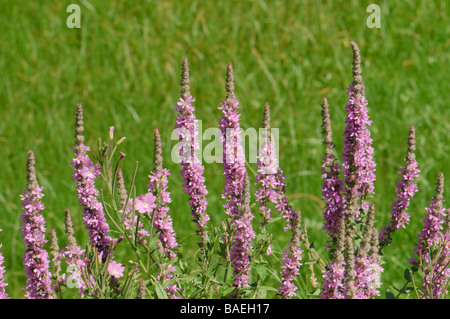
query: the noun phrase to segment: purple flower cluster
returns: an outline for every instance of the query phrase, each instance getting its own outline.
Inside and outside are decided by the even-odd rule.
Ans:
[[[182,171],[181,175],[184,182],[183,186],[186,193],[190,195],[189,203],[194,220],[198,225],[199,228],[202,232],[210,218],[206,213],[207,202],[206,197],[208,193],[204,184],[205,179],[203,175],[204,168],[195,153],[199,148],[197,137],[198,133],[195,115],[193,114],[194,110],[192,103],[196,100],[188,95],[185,100],[181,99],[177,104],[178,108],[176,109],[179,113],[177,117],[175,129],[178,129],[180,141],[186,143],[185,147],[180,147],[179,153],[182,158],[180,164],[182,167]]]
[[[325,155],[322,159],[322,198],[325,202],[325,208],[323,213],[324,229],[328,231],[331,238],[335,238],[337,234],[339,222],[344,218],[344,200],[343,195],[344,185],[339,175],[341,171],[341,168],[333,152],[334,145],[332,139],[332,133],[328,103],[326,98],[323,98],[322,103],[322,124],[324,137],[324,143],[326,146]]]
[[[258,152],[257,161],[257,173],[255,180],[255,184],[259,184],[261,186],[255,191],[256,201],[260,205],[260,209],[264,219],[262,223],[263,228],[271,218],[271,209],[266,205],[269,203],[276,203],[278,196],[276,190],[278,186],[276,176],[277,171],[278,173],[278,160],[276,156],[274,140],[270,130],[270,110],[269,105],[267,102],[264,109],[263,126],[263,142]]]
[[[322,298],[372,298],[379,294],[378,289],[380,284],[379,275],[383,270],[380,264],[378,246],[378,232],[373,226],[374,207],[368,203],[368,196],[374,192],[375,168],[371,134],[368,128],[373,122],[369,119],[364,85],[361,75],[361,63],[359,49],[355,42],[351,42],[353,53],[353,83],[348,89],[349,100],[346,106],[347,113],[345,123],[342,159],[342,167],[338,162],[333,153],[334,146],[330,120],[328,101],[324,98],[322,102],[322,124],[326,149],[322,164],[322,197],[325,202],[324,217],[324,229],[328,231],[332,240],[329,247],[333,258],[323,273],[324,283],[322,291]],[[355,227],[355,222],[361,223],[366,216],[366,228],[364,234],[356,234],[364,237],[359,247],[355,245],[359,242],[354,240],[355,232],[361,232]],[[376,238],[371,238],[371,233],[376,233]],[[339,178],[342,171],[344,182]],[[366,213],[360,215],[361,210]]]
[[[344,273],[345,264],[343,259],[336,262],[332,262],[327,265],[327,270],[323,274],[324,283],[323,283],[321,295],[323,299],[345,299]]]
[[[275,207],[276,211],[280,213],[280,214],[286,221],[286,225],[283,230],[286,231],[293,228],[292,225],[296,213],[293,208],[290,204],[287,196],[286,189],[287,185],[284,181],[286,177],[283,173],[282,169],[278,168],[277,174],[275,176],[275,183],[276,187],[275,192],[277,193],[277,197]]]
[[[204,250],[204,241],[206,233],[205,227],[210,218],[206,212],[207,204],[206,195],[208,193],[205,186],[205,179],[203,175],[204,168],[196,153],[199,149],[197,120],[194,113],[195,108],[192,104],[195,100],[191,95],[189,91],[189,72],[187,60],[183,58],[182,71],[182,91],[180,99],[175,110],[178,112],[175,127],[178,133],[180,143],[179,154],[181,158],[180,164],[182,168],[181,175],[183,179],[184,192],[190,196],[189,203],[191,209],[191,213],[194,218],[193,220],[198,226],[202,240],[200,244]]]
[[[83,221],[87,230],[89,231],[90,242],[92,246],[96,248],[99,255],[103,258],[109,253],[111,238],[108,234],[110,229],[103,211],[103,205],[97,200],[98,191],[95,186],[95,181],[100,173],[100,169],[98,164],[94,165],[87,152],[91,150],[88,146],[84,145],[84,137],[80,134],[83,130],[83,119],[82,106],[78,103],[77,112],[77,117],[75,126],[76,134],[76,141],[73,149],[75,156],[70,165],[74,168],[72,175],[73,180],[76,181],[77,194],[80,204],[83,208]]]
[[[237,287],[244,287],[248,286],[248,273],[250,270],[249,252],[251,248],[251,240],[255,237],[255,233],[252,227],[251,222],[254,217],[249,206],[250,197],[248,176],[245,167],[245,155],[241,144],[240,125],[240,115],[237,111],[239,104],[235,97],[234,93],[233,72],[231,63],[228,63],[227,70],[226,88],[227,94],[226,99],[219,107],[223,114],[220,119],[219,125],[221,132],[221,138],[223,146],[223,164],[225,183],[223,191],[222,198],[228,199],[224,205],[225,211],[232,219],[231,223],[233,235],[230,256],[234,271],[234,285]]]
[[[355,261],[355,274],[356,278],[355,283],[355,287],[357,287],[355,298],[360,299],[370,299],[380,295],[378,288],[381,286],[380,275],[383,270],[379,262],[375,260],[370,256],[365,255]]]
[[[300,211],[294,211],[292,215],[292,219],[291,223],[292,233],[291,241],[288,243],[289,249],[286,249],[283,255],[283,259],[281,267],[282,269],[281,274],[282,278],[281,280],[280,287],[278,290],[279,294],[285,299],[295,296],[295,291],[299,288],[292,282],[295,281],[299,273],[299,269],[302,264],[301,262],[303,250],[301,248],[301,242],[303,235],[301,228],[301,215]]]
[[[9,299],[8,294],[7,294],[5,289],[8,284],[4,281],[5,266],[2,266],[4,261],[4,257],[0,251],[0,299]],[[0,249],[2,246],[2,244],[0,244]],[[0,228],[0,232],[2,231]]]
[[[411,257],[410,261],[412,265],[419,267],[423,265],[424,278],[422,290],[423,294],[428,293],[428,297],[437,298],[443,293],[444,288],[442,284],[450,275],[450,271],[448,265],[450,250],[448,231],[443,232],[445,220],[447,219],[447,212],[443,206],[443,198],[444,174],[440,173],[437,180],[436,193],[426,208],[426,214],[424,218],[424,225],[421,232],[418,236],[418,244],[413,251],[417,256],[418,259]],[[432,289],[429,289],[431,284]]]
[[[41,200],[44,195],[36,179],[34,153],[29,150],[27,164],[27,187],[24,191],[24,195],[20,195],[23,212],[21,216],[23,221],[22,226],[22,237],[27,248],[24,252],[24,265],[27,278],[26,293],[25,297],[29,299],[53,299],[53,292],[51,286],[51,274],[49,270],[49,261],[48,254],[44,247],[47,242],[45,238],[46,225],[42,212],[44,205]]]
[[[241,144],[240,125],[240,115],[237,111],[239,104],[234,95],[233,82],[233,73],[231,63],[229,63],[227,69],[227,97],[225,101],[221,103],[219,108],[223,114],[220,119],[219,123],[219,127],[221,131],[221,139],[223,147],[223,160],[222,164],[224,171],[225,184],[223,189],[222,198],[227,199],[224,205],[225,211],[230,217],[235,218],[239,211],[241,205],[244,179],[246,173],[244,152]]]
[[[154,161],[155,166],[149,177],[148,191],[154,195],[156,199],[156,206],[153,210],[153,226],[155,230],[159,232],[159,238],[161,245],[162,245],[167,256],[171,259],[177,257],[173,249],[178,246],[171,216],[168,215],[169,209],[168,205],[171,201],[170,194],[167,190],[168,179],[170,175],[170,172],[162,167],[161,144],[159,132],[156,128],[154,132],[155,147],[154,156],[155,160]]]
[[[281,264],[282,272],[281,270],[282,280],[280,286],[278,290],[279,294],[284,298],[290,298],[295,296],[295,291],[299,288],[292,282],[295,281],[299,273],[299,268],[302,264],[301,262],[303,250],[298,247],[294,249],[289,242],[290,250],[286,249],[284,254],[282,255],[283,257],[282,266]]]
[[[349,100],[346,106],[347,113],[345,121],[346,125],[343,136],[344,150],[342,154],[343,166],[343,173],[345,182],[346,198],[346,213],[350,215],[350,219],[354,219],[358,218],[360,209],[367,210],[368,208],[367,196],[374,192],[375,168],[376,165],[372,157],[373,151],[371,134],[368,128],[372,123],[369,118],[364,85],[361,75],[361,60],[358,46],[354,42],[350,42],[353,52],[353,83],[348,89]]]
[[[407,211],[411,198],[415,195],[418,189],[417,185],[414,182],[414,178],[418,177],[420,171],[414,154],[415,148],[415,129],[413,125],[410,128],[407,153],[405,159],[405,164],[398,172],[400,173],[401,177],[396,186],[396,200],[392,202],[391,221],[380,231],[380,242],[385,245],[390,241],[391,234],[402,227],[404,228],[409,222],[410,217]]]
[[[368,194],[373,193],[375,176],[374,172],[376,165],[372,158],[373,151],[371,135],[368,127],[373,122],[369,119],[367,107],[368,103],[366,99],[355,91],[353,86],[348,87],[349,101],[346,107],[347,111],[346,124],[344,135],[344,151],[342,155],[343,163],[343,175],[344,173],[347,192],[352,194],[352,198],[355,196],[363,199],[361,208],[367,209],[367,204],[364,200]],[[356,210],[356,217],[358,214],[358,210]]]
[[[248,287],[249,272],[251,270],[249,257],[252,247],[251,242],[254,237],[255,239],[255,234],[251,223],[254,217],[250,209],[250,183],[247,173],[244,177],[243,194],[243,200],[238,213],[232,220],[233,235],[231,251],[230,252],[230,257],[233,265],[234,273],[234,285],[237,287]]]

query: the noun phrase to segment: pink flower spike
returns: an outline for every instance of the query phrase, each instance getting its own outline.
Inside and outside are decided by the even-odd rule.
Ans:
[[[117,263],[116,261],[112,261],[108,266],[108,270],[109,274],[115,278],[118,278],[123,277],[124,268],[121,263]]]
[[[151,192],[148,193],[140,196],[136,198],[135,208],[138,212],[142,214],[145,213],[149,213],[153,211],[156,206],[157,206],[155,202],[156,198]]]

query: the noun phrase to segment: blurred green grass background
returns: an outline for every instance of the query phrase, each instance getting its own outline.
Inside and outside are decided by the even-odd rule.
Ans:
[[[216,108],[225,96],[224,81],[227,62],[233,62],[236,94],[240,102],[243,128],[260,127],[264,102],[270,102],[272,109],[272,127],[280,128],[280,164],[287,178],[288,191],[294,208],[301,209],[311,239],[321,254],[327,238],[322,230],[322,217],[318,200],[321,196],[321,158],[323,151],[321,131],[320,102],[324,95],[329,100],[337,153],[341,154],[347,87],[351,82],[352,56],[348,41],[355,40],[361,49],[363,72],[370,112],[377,170],[375,205],[377,225],[381,227],[387,223],[399,167],[403,164],[409,126],[414,123],[417,133],[417,157],[421,174],[417,180],[420,189],[410,207],[411,225],[395,234],[392,246],[385,249],[382,293],[392,284],[400,285],[425,214],[424,207],[433,194],[436,178],[440,171],[449,176],[449,82],[450,42],[449,5],[447,1],[378,1],[381,11],[381,28],[368,28],[366,7],[374,1],[161,1],[49,1],[1,0],[0,5],[0,144],[2,164],[0,175],[0,240],[5,259],[7,290],[12,298],[22,298],[25,279],[22,263],[23,242],[20,233],[20,195],[25,185],[26,151],[31,149],[35,151],[39,183],[44,186],[47,229],[55,228],[63,241],[63,214],[65,207],[71,210],[80,243],[86,240],[71,175],[74,115],[77,102],[84,105],[86,143],[94,147],[98,137],[107,138],[108,126],[115,125],[117,135],[128,137],[121,150],[127,154],[122,167],[129,182],[135,162],[139,161],[137,192],[144,192],[152,166],[153,128],[160,129],[164,146],[165,166],[172,171],[169,188],[173,195],[171,210],[175,229],[186,252],[195,244],[194,228],[182,188],[179,168],[169,157],[175,142],[170,138],[176,115],[173,110],[179,97],[180,67],[183,56],[188,59],[191,72],[191,91],[196,100],[196,114],[204,128],[217,127],[220,111]],[[218,225],[224,217],[220,195],[223,184],[220,164],[208,164],[205,168],[210,213],[213,225]],[[82,28],[68,29],[66,7],[72,3],[80,4]],[[290,235],[283,233],[281,222],[273,226],[276,250],[283,250]]]

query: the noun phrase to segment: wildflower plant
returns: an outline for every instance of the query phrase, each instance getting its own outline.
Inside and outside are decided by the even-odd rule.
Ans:
[[[416,158],[416,128],[410,125],[405,157],[394,192],[389,221],[379,229],[376,221],[378,212],[375,206],[375,171],[374,150],[366,91],[362,76],[360,49],[355,42],[350,42],[353,58],[352,82],[348,89],[341,153],[336,147],[330,115],[336,106],[323,96],[321,106],[324,153],[321,159],[322,210],[312,213],[323,221],[322,231],[328,237],[322,254],[308,240],[308,220],[303,218],[303,211],[294,205],[289,195],[289,176],[282,171],[283,159],[277,157],[277,147],[272,132],[270,104],[266,102],[262,114],[262,131],[255,169],[246,161],[242,135],[240,105],[234,90],[234,72],[231,63],[227,65],[225,83],[226,98],[219,105],[220,118],[218,125],[222,147],[222,166],[223,188],[219,198],[224,208],[216,212],[208,205],[206,184],[205,167],[199,156],[201,136],[193,98],[187,58],[181,62],[181,93],[177,98],[174,120],[178,141],[177,148],[181,173],[179,177],[169,170],[159,129],[153,128],[153,166],[141,168],[137,161],[132,172],[124,171],[123,162],[129,159],[123,150],[125,137],[117,138],[114,126],[110,126],[105,142],[100,138],[97,145],[87,145],[84,134],[84,108],[78,103],[75,112],[75,140],[70,164],[79,211],[64,209],[64,234],[58,234],[58,227],[47,231],[43,189],[37,181],[34,151],[28,151],[26,188],[20,196],[26,282],[24,297],[31,299],[67,298],[172,298],[280,298],[365,299],[382,298],[383,271],[390,266],[383,256],[390,253],[395,243],[393,234],[417,220],[417,216],[409,213],[408,209],[419,188],[415,181],[420,172]],[[436,192],[426,208],[423,226],[404,275],[405,283],[401,288],[392,287],[398,293],[385,296],[396,298],[447,298],[450,273],[450,210],[444,206],[444,178],[442,172],[437,179]],[[196,229],[198,247],[185,247],[186,243],[178,234],[174,221],[179,214],[191,214]],[[4,259],[0,250],[0,299],[8,298],[7,270],[3,265]],[[172,191],[177,185],[181,186],[188,199],[185,211],[172,202]],[[280,226],[289,238],[285,243],[271,232],[272,225]],[[84,243],[77,239],[75,228],[85,232],[89,242]],[[139,179],[148,183],[143,191],[137,185]],[[181,177],[181,183],[171,183]]]

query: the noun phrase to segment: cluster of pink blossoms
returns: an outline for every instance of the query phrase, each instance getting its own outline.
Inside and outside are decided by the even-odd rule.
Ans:
[[[249,251],[252,249],[251,242],[255,235],[251,222],[254,217],[249,208],[242,204],[244,201],[249,200],[250,194],[244,194],[244,185],[248,184],[248,178],[245,166],[245,155],[241,144],[240,119],[240,115],[237,111],[239,104],[235,97],[234,93],[233,72],[231,62],[227,67],[227,78],[226,82],[227,96],[225,101],[221,103],[219,108],[223,113],[219,122],[219,127],[221,131],[221,138],[223,146],[223,164],[225,184],[223,190],[222,197],[228,201],[224,204],[225,212],[232,218],[233,236],[230,257],[234,270],[234,285],[237,287],[244,287],[248,286],[248,275],[250,270],[249,263]]]
[[[83,221],[87,230],[89,231],[89,235],[92,246],[96,248],[99,255],[105,258],[109,251],[109,246],[111,242],[111,238],[108,234],[110,229],[103,211],[103,206],[97,198],[98,192],[95,186],[95,181],[100,173],[99,163],[94,165],[87,152],[91,150],[88,146],[84,145],[84,137],[80,134],[83,130],[83,121],[82,106],[78,103],[77,114],[77,118],[75,127],[76,131],[76,138],[75,145],[73,149],[75,156],[70,165],[74,168],[72,175],[72,179],[76,182],[77,194],[80,205],[83,209]]]
[[[43,188],[36,181],[34,153],[29,150],[27,165],[27,187],[24,191],[24,195],[20,196],[22,203],[23,212],[21,216],[23,221],[22,228],[22,237],[27,248],[24,253],[24,265],[27,277],[26,294],[26,298],[31,299],[53,299],[53,294],[51,284],[51,274],[49,268],[49,261],[48,254],[44,247],[47,242],[45,238],[45,220],[41,212],[45,208],[41,200],[44,195],[42,192]]]
[[[290,298],[295,296],[295,292],[298,288],[293,282],[296,280],[299,273],[299,267],[303,264],[301,263],[303,250],[299,247],[292,247],[291,243],[289,243],[290,252],[287,249],[283,255],[283,259],[281,267],[282,269],[281,273],[282,277],[280,287],[278,290],[279,294],[284,298]]]
[[[362,209],[367,209],[369,204],[365,201],[367,194],[373,193],[375,176],[374,172],[376,165],[372,157],[373,153],[372,140],[370,132],[368,128],[373,122],[369,119],[367,107],[368,103],[365,97],[355,93],[354,87],[350,86],[348,89],[349,100],[346,106],[347,111],[346,124],[344,132],[344,152],[342,153],[343,167],[343,173],[345,177],[346,190],[354,196],[362,199],[361,206]],[[355,208],[356,216],[359,216],[359,210]]]
[[[262,223],[264,227],[267,222],[271,219],[271,210],[268,206],[269,203],[276,203],[278,197],[278,193],[276,190],[278,186],[276,175],[278,171],[278,160],[276,156],[276,151],[275,146],[270,128],[270,112],[269,103],[265,104],[263,121],[262,125],[263,129],[263,142],[258,152],[257,161],[257,174],[255,179],[255,183],[261,186],[255,191],[256,201],[260,206],[260,209],[264,219]]]
[[[401,174],[401,178],[397,183],[395,192],[396,200],[392,202],[391,221],[381,230],[379,239],[382,244],[388,244],[391,239],[391,234],[402,227],[404,228],[409,222],[410,217],[407,211],[411,198],[415,195],[418,190],[418,186],[414,183],[414,179],[419,176],[418,162],[416,160],[414,152],[415,150],[415,129],[413,125],[411,125],[409,134],[407,155],[404,160],[406,164],[397,172]]]
[[[443,207],[444,177],[442,171],[438,177],[436,188],[436,192],[431,201],[425,209],[427,213],[424,218],[424,225],[418,237],[418,244],[413,251],[417,258],[411,257],[410,263],[419,268],[422,264],[424,275],[422,290],[422,297],[433,298],[439,298],[444,292],[444,284],[450,277],[450,269],[449,265],[450,259],[450,236],[448,211]],[[429,288],[431,284],[432,289]]]
[[[205,184],[205,179],[203,176],[204,168],[196,153],[199,149],[197,120],[194,113],[195,108],[192,104],[195,100],[191,95],[189,91],[189,72],[187,60],[183,58],[182,73],[182,91],[180,99],[175,110],[178,112],[175,125],[179,139],[179,154],[181,158],[180,164],[182,169],[181,176],[183,179],[183,186],[185,193],[190,196],[189,203],[193,220],[198,225],[198,231],[201,237],[200,247],[204,250],[204,242],[206,234],[206,226],[211,217],[206,213],[207,203],[206,196],[208,193]]]
[[[166,205],[171,202],[170,194],[167,190],[168,177],[171,175],[167,169],[162,169],[151,172],[149,176],[150,180],[147,186],[149,191],[157,196],[153,198],[158,198],[158,202],[153,209],[154,220],[153,225],[155,230],[159,232],[159,237],[160,241],[163,246],[166,253],[170,258],[174,258],[175,256],[173,249],[178,246],[171,216],[167,214],[170,208]],[[152,202],[148,203],[153,206]],[[160,193],[157,195],[158,189]]]

